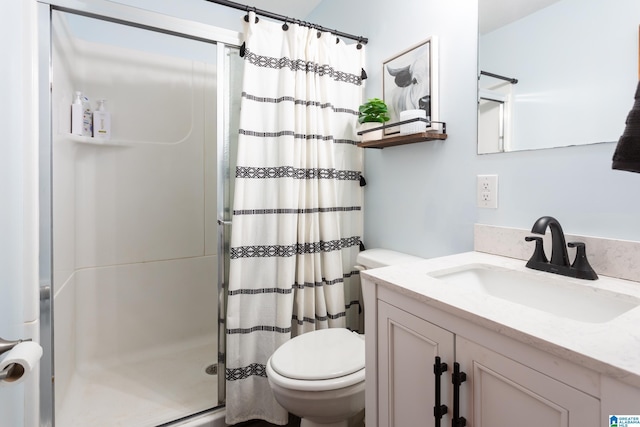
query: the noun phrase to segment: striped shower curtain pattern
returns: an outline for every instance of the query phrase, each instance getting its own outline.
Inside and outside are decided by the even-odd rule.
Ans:
[[[256,23],[253,11],[245,27],[244,70],[231,242],[227,321],[226,375],[227,383],[227,424],[233,424],[251,419],[263,419],[275,424],[287,424],[287,413],[274,399],[266,377],[266,361],[277,348],[292,337],[313,330],[332,327],[361,328],[360,278],[354,268],[362,232],[362,190],[359,184],[362,168],[362,150],[355,144],[358,107],[362,101],[362,71],[365,51],[339,41],[331,34],[290,23],[286,31],[278,24],[261,19]]]

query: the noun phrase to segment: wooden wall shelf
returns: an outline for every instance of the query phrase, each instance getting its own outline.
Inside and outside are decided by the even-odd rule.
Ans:
[[[361,142],[357,144],[358,147],[367,148],[377,148],[381,149],[387,147],[402,145],[435,140],[447,140],[447,133],[421,132],[420,133],[399,135],[395,136],[385,137],[381,139]]]

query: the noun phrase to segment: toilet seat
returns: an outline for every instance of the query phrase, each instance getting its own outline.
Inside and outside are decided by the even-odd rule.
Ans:
[[[288,378],[303,380],[320,380],[336,378],[351,374],[364,368],[365,360],[365,348],[364,341],[355,333],[343,328],[334,328],[313,331],[296,337],[286,342],[275,351],[271,359],[272,368],[279,374]]]
[[[358,334],[343,328],[318,330],[301,335],[290,340],[277,349],[267,363],[267,375],[274,383],[290,389],[315,391],[336,389],[345,387],[364,381],[365,349],[364,341]]]

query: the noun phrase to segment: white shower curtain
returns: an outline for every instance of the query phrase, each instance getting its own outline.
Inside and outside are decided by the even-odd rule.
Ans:
[[[355,145],[358,108],[362,101],[362,70],[365,50],[338,40],[329,33],[293,24],[285,31],[280,24],[261,19],[257,24],[253,12],[245,28],[245,62],[230,255],[230,280],[228,293],[226,374],[227,384],[227,424],[233,424],[251,419],[263,419],[275,424],[286,425],[288,414],[275,401],[266,378],[265,365],[272,352],[293,336],[312,330],[333,327],[361,328],[359,276],[353,270],[362,232],[361,190],[362,150]]]

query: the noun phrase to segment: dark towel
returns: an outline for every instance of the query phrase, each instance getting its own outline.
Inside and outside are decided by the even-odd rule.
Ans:
[[[623,134],[620,138],[613,156],[612,168],[615,169],[640,173],[640,81],[635,94],[635,102],[627,117],[626,123],[626,127]]]

